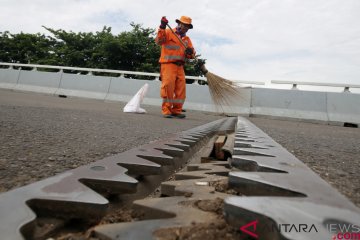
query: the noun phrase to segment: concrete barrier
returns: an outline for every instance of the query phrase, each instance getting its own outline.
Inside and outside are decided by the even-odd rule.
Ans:
[[[328,121],[326,99],[326,93],[319,92],[292,90],[270,89],[258,88],[260,89],[253,89],[252,92],[251,115],[264,115],[268,116],[289,118],[315,120]]]
[[[150,80],[144,80],[130,79],[122,77],[116,77],[118,78],[112,77],[109,90],[105,100],[114,101],[121,101],[126,102],[130,100],[138,91],[141,87],[145,85],[146,83],[150,85],[147,93],[144,99],[143,103],[151,105],[158,105],[162,102],[159,95],[160,81]]]
[[[144,103],[147,104],[157,106],[159,106],[159,109],[161,109],[160,107],[162,103],[162,99],[160,96],[161,81],[157,80],[158,81],[148,81],[149,87],[148,91],[144,99]]]
[[[212,102],[211,100],[209,91],[207,86],[194,84],[188,85],[187,83],[186,90],[186,99],[184,104],[184,108],[189,109],[214,112],[215,111],[215,107]]]
[[[222,112],[234,114],[232,113],[248,116],[250,112],[251,92],[250,88],[239,89],[239,96],[230,103],[230,106],[226,106],[222,108],[218,106],[215,106],[211,98],[209,89],[207,85],[200,85],[192,84],[187,86],[186,95],[186,99],[184,107],[188,109],[192,109],[197,110],[224,113]]]
[[[144,99],[143,103],[146,104],[158,106],[161,106],[162,102],[160,95],[161,82],[154,80],[143,80],[129,79],[121,77],[116,78],[112,78],[110,86],[109,91],[105,99],[112,101],[121,101],[128,102],[145,83],[149,84],[149,89]],[[184,108],[194,110],[208,111],[213,112],[217,111],[211,99],[209,91],[208,86],[204,85],[192,84],[186,84],[186,98]],[[226,112],[248,114],[250,107],[250,90],[246,89],[241,91],[241,96],[242,98],[237,101],[234,101],[235,105],[225,108]]]
[[[19,74],[18,84],[14,87],[14,90],[25,91],[30,91],[50,94],[54,94],[57,90],[58,89],[61,77],[61,72],[57,72],[55,73],[51,72],[47,72],[31,71],[21,70]]]
[[[81,75],[75,74],[63,73],[62,76],[59,89],[57,90],[55,94],[60,95],[72,96],[89,98],[100,99],[104,100],[108,92],[110,85],[110,77],[97,76],[89,75]]]
[[[234,100],[230,105],[219,109],[212,102],[208,86],[195,84],[187,84],[186,97],[184,108],[191,110],[197,110],[213,112],[222,112],[240,115],[259,115],[277,118],[287,118],[316,121],[360,124],[360,95],[348,92],[337,93],[261,88],[246,88],[240,89],[239,98]],[[149,84],[149,89],[142,103],[161,107],[162,100],[160,96],[160,90],[161,82],[157,80],[142,80],[119,77],[110,77],[64,73],[63,70],[83,72],[102,72],[134,76],[140,75],[158,78],[158,74],[120,71],[114,70],[91,69],[55,66],[21,64],[1,63],[10,68],[0,69],[0,88],[27,91],[31,91],[51,94],[91,98],[113,101],[119,101],[128,102],[145,83]],[[39,68],[44,69],[56,69],[60,72],[45,72],[36,70]],[[21,67],[32,68],[32,71],[20,70]],[[11,67],[19,67],[18,70]],[[191,78],[196,80],[195,76]]]
[[[329,121],[333,122],[348,123],[360,124],[360,94],[342,93],[326,93],[327,99],[327,109]]]
[[[0,88],[9,89],[14,89],[17,83],[19,77],[20,71],[21,70],[7,69],[0,69]]]

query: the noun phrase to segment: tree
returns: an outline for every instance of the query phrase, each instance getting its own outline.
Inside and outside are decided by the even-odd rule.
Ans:
[[[17,62],[22,63],[36,63],[43,64],[49,60],[53,58],[53,46],[56,42],[55,39],[49,38],[42,34],[28,34],[24,33],[16,34],[12,34],[7,31],[0,34],[0,61],[13,63]]]
[[[158,61],[160,54],[160,47],[155,44],[155,29],[144,28],[139,24],[131,23],[132,30],[122,32],[116,36],[111,33],[111,27],[104,26],[102,30],[94,33],[90,32],[68,32],[62,29],[56,30],[43,26],[53,36],[46,36],[42,34],[27,34],[23,33],[17,34],[11,34],[7,32],[0,33],[0,61],[64,66],[121,70],[148,72],[159,72],[159,66]],[[199,75],[198,71],[192,62],[185,67],[186,75]]]

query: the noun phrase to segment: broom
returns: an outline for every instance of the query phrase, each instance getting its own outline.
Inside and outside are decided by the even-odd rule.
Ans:
[[[234,102],[235,99],[240,96],[238,89],[239,87],[232,81],[223,78],[215,74],[208,71],[205,66],[205,60],[199,59],[195,56],[194,58],[197,63],[197,65],[201,71],[207,79],[209,89],[212,100],[217,108],[219,107],[223,109],[224,105],[229,105]],[[177,38],[186,49],[187,47],[180,37],[175,33],[169,24],[167,25],[171,31]]]

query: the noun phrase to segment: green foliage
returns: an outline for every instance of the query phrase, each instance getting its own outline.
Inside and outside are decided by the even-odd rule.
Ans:
[[[47,36],[43,34],[28,34],[24,33],[16,34],[12,34],[8,32],[0,32],[0,61],[5,62],[64,66],[120,70],[150,72],[159,72],[159,66],[158,62],[160,54],[160,47],[155,44],[155,29],[145,28],[138,24],[131,23],[132,30],[123,32],[117,35],[111,34],[111,27],[104,26],[102,30],[94,33],[78,32],[80,33],[68,32],[62,29],[56,30],[47,27],[43,27],[53,36]],[[202,75],[196,69],[194,64],[190,62],[185,69],[187,75],[197,76]]]
[[[56,42],[55,39],[50,38],[40,34],[27,34],[23,33],[17,34],[12,34],[7,31],[0,33],[0,61],[4,62],[17,63],[15,62],[24,63],[33,63],[46,64],[50,63],[53,58],[53,47]]]

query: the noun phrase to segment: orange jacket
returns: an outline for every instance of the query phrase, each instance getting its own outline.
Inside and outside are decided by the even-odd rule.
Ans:
[[[191,41],[189,37],[187,36],[182,37],[182,39],[184,43],[187,47],[192,48],[194,53],[191,55],[186,55],[185,52],[185,48],[174,34],[175,33],[172,33],[170,29],[163,29],[159,28],[157,35],[155,40],[157,44],[162,46],[161,51],[161,55],[159,61],[160,63],[179,62],[185,62],[185,58],[194,58],[195,54],[195,50],[194,49]],[[174,32],[177,30],[173,28]]]

